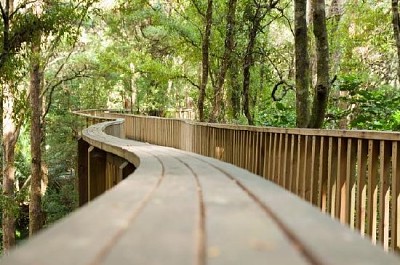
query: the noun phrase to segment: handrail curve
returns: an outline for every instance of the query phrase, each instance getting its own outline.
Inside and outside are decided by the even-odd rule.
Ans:
[[[264,180],[248,171],[269,174],[284,171],[278,159],[273,160],[271,154],[282,154],[276,146],[285,146],[283,137],[275,131],[268,135],[256,134],[259,138],[252,138],[252,133],[243,129],[230,131],[229,128],[183,121],[148,118],[100,112],[92,110],[82,113],[89,127],[83,130],[79,148],[79,171],[81,182],[85,177],[88,181],[82,184],[89,202],[65,219],[35,236],[0,261],[3,265],[54,264],[66,265],[129,264],[204,265],[208,263],[223,264],[304,264],[320,265],[331,264],[399,264],[399,257],[385,253],[381,247],[374,247],[359,235],[323,214],[319,210],[273,183],[282,184],[272,177],[266,177],[272,181]],[[257,150],[258,144],[271,151],[268,155]],[[264,168],[258,164],[262,157],[272,169]],[[134,165],[134,173],[130,174],[126,161]],[[266,146],[262,139],[267,139],[270,146]],[[300,174],[297,174],[297,184],[300,185]],[[305,158],[303,171],[308,169]],[[246,149],[255,153],[249,156]],[[137,140],[120,138],[126,136]],[[238,157],[232,155],[236,149]],[[97,195],[112,187],[110,191]],[[273,168],[271,162],[278,162]],[[231,165],[237,164],[245,169]]]

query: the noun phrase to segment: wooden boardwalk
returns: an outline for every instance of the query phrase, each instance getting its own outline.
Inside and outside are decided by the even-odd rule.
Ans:
[[[9,265],[35,264],[64,265],[127,264],[147,265],[264,264],[311,264],[315,265],[330,264],[386,264],[400,264],[400,259],[393,254],[385,253],[381,247],[372,246],[370,242],[321,212],[315,207],[273,183],[225,162],[188,152],[110,136],[102,132],[109,126],[115,126],[116,135],[122,133],[118,128],[121,122],[94,125],[84,132],[83,139],[90,145],[125,159],[138,168],[123,181],[53,226],[23,244],[8,256],[0,260],[0,264]]]

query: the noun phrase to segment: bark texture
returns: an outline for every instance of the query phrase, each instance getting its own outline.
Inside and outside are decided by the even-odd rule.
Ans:
[[[14,200],[15,167],[14,165],[15,157],[15,148],[19,133],[19,129],[20,127],[14,119],[14,96],[11,88],[8,84],[3,87],[3,105],[2,128],[3,135],[2,136],[3,158],[3,195],[11,204]],[[3,248],[5,252],[15,245],[15,215],[12,209],[12,205],[8,205],[11,206],[3,210],[2,220],[3,238]]]
[[[307,127],[309,122],[309,83],[310,77],[309,62],[308,45],[307,22],[306,12],[307,8],[307,0],[295,0],[295,66],[296,72],[295,76],[296,88],[296,123],[297,127]]]
[[[242,88],[238,79],[239,75],[239,73],[237,65],[239,65],[239,62],[233,62],[231,67],[229,68],[228,72],[229,100],[232,113],[232,117],[237,121],[239,118],[241,110],[240,108],[241,106],[241,88]]]
[[[317,81],[314,90],[314,97],[309,126],[311,128],[321,128],[323,124],[326,112],[327,104],[330,90],[329,67],[329,49],[327,32],[326,25],[325,4],[325,0],[312,0],[313,11],[313,31],[315,36],[316,42],[317,68]]]
[[[37,35],[32,45],[32,57],[30,77],[30,95],[31,117],[31,130],[30,134],[31,144],[31,179],[30,194],[29,217],[29,234],[33,235],[42,228],[42,219],[41,196],[42,198],[41,189],[42,172],[41,167],[41,142],[42,138],[41,121],[41,116],[42,112],[40,96],[41,86],[40,52],[40,35]]]
[[[206,87],[208,82],[209,68],[209,51],[211,31],[212,26],[213,8],[213,0],[208,0],[207,9],[205,19],[205,29],[202,42],[202,73],[199,91],[198,105],[199,117],[200,122],[205,120],[204,111],[204,103],[206,91]]]
[[[224,52],[221,64],[219,73],[218,73],[216,86],[214,89],[214,97],[213,108],[210,121],[215,122],[221,121],[222,117],[221,111],[223,103],[223,97],[224,93],[223,88],[227,71],[230,66],[232,62],[231,58],[234,51],[234,44],[235,24],[235,20],[236,8],[237,0],[228,0],[228,7],[226,19],[226,32],[224,48]]]
[[[398,0],[392,0],[392,21],[394,36],[397,52],[397,64],[398,62],[397,70],[397,74],[398,82],[400,82],[400,28],[399,9]]]
[[[260,25],[262,20],[265,16],[265,13],[263,14],[261,6],[257,4],[253,15],[251,19],[250,24],[248,36],[248,41],[244,58],[243,67],[243,111],[248,121],[249,126],[254,124],[253,117],[250,110],[250,90],[251,72],[251,68],[254,64],[254,49],[256,42],[257,35],[259,31]]]
[[[14,119],[14,96],[10,82],[4,82],[2,88],[1,102],[2,106],[1,114],[2,122],[2,149],[3,153],[2,164],[2,175],[3,195],[8,202],[13,202],[14,200],[15,165],[14,167],[15,157],[15,147],[19,134],[19,129],[20,127]],[[3,249],[6,254],[15,244],[15,216],[11,204],[9,208],[3,209],[2,219],[3,241]],[[2,17],[4,26],[3,31],[3,47],[2,58],[0,68],[2,68],[9,57],[10,49],[9,34],[11,25],[10,16],[14,9],[13,0],[7,0],[4,4],[2,0],[4,12]]]

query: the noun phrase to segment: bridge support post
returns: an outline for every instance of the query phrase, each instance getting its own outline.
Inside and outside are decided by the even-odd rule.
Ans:
[[[81,206],[88,202],[88,148],[90,147],[88,143],[82,139],[78,139],[78,182],[79,202],[79,206]]]
[[[135,170],[136,169],[134,165],[125,161],[119,167],[118,181],[120,181],[124,179],[129,175],[133,173]]]
[[[101,194],[106,190],[106,161],[107,156],[105,151],[96,148],[91,145],[88,150],[88,200],[90,201]]]

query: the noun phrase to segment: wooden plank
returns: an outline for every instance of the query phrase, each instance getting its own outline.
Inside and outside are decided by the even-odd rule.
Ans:
[[[310,174],[311,172],[310,183],[310,201],[313,205],[318,206],[319,198],[318,200],[319,192],[318,186],[319,176],[320,154],[317,152],[320,151],[320,146],[321,140],[315,136],[312,137],[311,158],[311,167]]]
[[[328,173],[328,169],[329,165],[328,158],[328,154],[329,150],[328,141],[326,137],[321,137],[320,150],[319,157],[320,157],[319,161],[318,182],[318,186],[319,196],[318,205],[321,209],[323,212],[327,212],[327,193]]]
[[[295,194],[296,194],[301,197],[302,195],[302,181],[304,166],[304,141],[303,136],[298,135],[297,138],[297,159],[296,182],[295,180],[296,185]]]
[[[311,180],[313,177],[313,171],[312,167],[313,163],[312,144],[312,138],[308,136],[305,137],[304,158],[304,163],[303,180],[302,178],[303,185],[302,183],[303,189],[303,198],[308,201],[311,201]]]
[[[273,180],[273,166],[274,162],[273,159],[274,155],[273,154],[273,150],[274,136],[271,132],[269,135],[268,153],[268,174],[267,179],[271,180],[272,178]]]
[[[367,173],[368,146],[368,142],[364,140],[359,139],[357,142],[358,147],[357,148],[357,188],[358,186],[356,201],[357,210],[356,211],[357,215],[356,222],[356,227],[360,232],[362,236],[364,236],[366,227],[366,199],[367,189],[366,185]]]
[[[350,225],[351,229],[355,227],[355,204],[356,180],[355,176],[356,172],[357,147],[355,139],[348,139],[347,144],[346,170],[345,194],[344,217],[344,222]]]
[[[378,188],[377,184],[378,176],[377,178],[378,172],[378,167],[379,159],[378,161],[379,151],[379,147],[377,143],[373,140],[368,140],[368,173],[367,196],[367,218],[368,222],[366,228],[366,233],[371,237],[374,244],[376,243],[377,229],[377,208]]]
[[[261,264],[267,261],[278,264],[308,264],[298,251],[295,246],[290,243],[271,218],[264,213],[254,202],[240,187],[222,172],[203,161],[185,156],[178,155],[197,174],[204,198],[204,202],[206,213],[207,249],[207,259],[206,264],[246,264],[250,262],[253,264]]]
[[[256,132],[255,146],[255,159],[254,157],[255,162],[254,173],[258,175],[261,175],[262,172],[261,167],[261,158],[260,160],[261,152],[260,148],[261,144],[261,133]]]
[[[327,211],[333,218],[335,214],[335,201],[336,181],[338,167],[337,166],[338,162],[337,151],[338,150],[337,139],[333,138],[334,137],[329,137],[328,156],[328,168],[327,189]]]
[[[298,148],[297,141],[297,136],[293,135],[291,135],[291,150],[290,159],[292,167],[291,165],[290,169],[290,179],[289,183],[290,191],[293,192],[295,191],[295,179],[297,172],[297,151],[298,153],[297,146]]]
[[[102,264],[191,264],[199,254],[200,236],[196,233],[201,233],[199,226],[199,220],[201,213],[199,207],[200,203],[200,199],[197,191],[199,187],[196,183],[196,179],[191,170],[170,155],[157,155],[162,161],[165,167],[165,175],[163,181],[145,207],[142,211],[129,226],[113,247],[102,260]],[[140,251],[130,251],[133,249],[140,249]],[[154,235],[157,235],[156,240],[154,240]]]
[[[391,218],[391,250],[400,250],[400,149],[399,142],[392,142],[392,179],[391,184],[392,192],[392,203],[391,207],[392,211]]]
[[[391,150],[391,146],[388,142],[384,141],[380,141],[380,151],[379,158],[380,156],[379,177],[380,188],[379,191],[379,217],[380,215],[378,226],[378,238],[380,243],[384,246],[385,250],[389,250],[389,227],[390,219],[389,221],[390,201],[390,182],[391,160],[391,156],[392,152]]]
[[[283,157],[284,159],[283,150],[283,134],[279,134],[278,138],[279,138],[278,142],[278,146],[277,159],[278,159],[276,176],[276,183],[278,183],[280,185],[284,184],[283,183],[282,176],[283,168],[282,170],[283,164]]]
[[[287,189],[289,189],[288,185],[289,183],[289,174],[290,168],[288,167],[292,166],[290,164],[290,150],[289,152],[290,145],[290,139],[288,134],[285,134],[284,147],[284,159],[282,176],[283,182],[283,187]]]
[[[221,164],[213,160],[204,159],[231,175],[239,186],[247,192],[251,198],[270,214],[274,216],[274,220],[291,235],[296,243],[292,242],[300,248],[308,258],[309,264],[398,264],[399,260],[397,256],[385,253],[382,248],[372,246],[368,240],[363,240],[359,235],[325,215],[321,215],[319,210],[302,200],[300,200],[295,196],[282,196],[285,191],[280,187],[264,180],[256,177],[247,171],[237,168],[233,168],[227,164]],[[274,264],[279,264],[279,262],[274,262]]]
[[[338,141],[338,149],[337,153],[338,157],[337,162],[336,188],[335,208],[335,217],[340,219],[341,223],[345,223],[345,203],[347,199],[345,189],[346,185],[345,184],[347,172],[346,173],[347,161],[347,151],[348,153],[347,147],[348,147],[347,143],[347,139],[339,138]]]
[[[79,206],[81,206],[85,204],[89,201],[88,196],[88,151],[89,147],[90,147],[88,143],[82,139],[78,139],[78,181],[79,191],[78,189],[79,195]]]
[[[11,255],[3,257],[0,261],[1,265],[29,265],[33,264],[50,265],[58,264],[59,265],[84,265],[95,264],[99,256],[113,244],[120,234],[123,234],[130,221],[132,221],[143,206],[144,200],[156,188],[159,181],[162,170],[161,166],[156,159],[142,149],[135,147],[135,153],[141,157],[141,168],[135,172],[135,177],[127,179],[110,192],[106,193],[95,200],[76,211],[70,214],[67,218],[44,230],[25,243],[20,245]],[[134,152],[132,148],[129,148],[130,152]]]
[[[106,190],[106,153],[102,150],[95,148],[92,145],[88,150],[88,200],[90,201],[92,200],[101,194]]]

